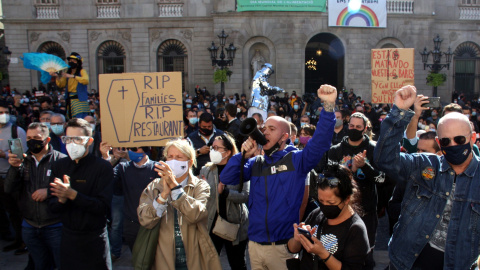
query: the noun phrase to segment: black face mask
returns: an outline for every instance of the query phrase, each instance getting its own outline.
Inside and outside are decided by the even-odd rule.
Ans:
[[[329,219],[334,219],[338,217],[339,216],[343,209],[344,208],[340,209],[339,206],[341,203],[338,205],[325,205],[319,202],[321,210],[326,218]]]
[[[199,128],[200,133],[205,136],[209,136],[213,133],[213,129]]]
[[[280,146],[278,142],[276,144],[271,147],[271,148],[267,150],[268,149],[264,149],[264,151],[267,156],[271,156],[272,155],[281,148],[280,147]]]
[[[78,66],[78,64],[73,62],[69,62],[69,66],[73,69],[77,68]]]
[[[469,157],[472,150],[472,148],[470,144],[470,142],[467,143],[463,145],[459,145],[444,147],[441,148],[443,154],[446,160],[450,163],[454,165],[459,165],[465,162],[468,157]]]
[[[347,133],[350,140],[353,141],[358,141],[363,139],[363,131],[362,131],[355,129],[348,129]]]
[[[31,153],[36,154],[40,153],[43,149],[45,145],[45,140],[39,140],[31,139],[27,141],[27,145],[28,149]]]

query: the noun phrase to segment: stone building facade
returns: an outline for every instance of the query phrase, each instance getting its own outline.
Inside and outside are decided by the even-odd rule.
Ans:
[[[266,61],[273,64],[276,72],[270,83],[298,93],[314,91],[322,83],[330,83],[340,87],[352,88],[366,100],[370,100],[371,79],[370,74],[370,51],[375,48],[415,48],[415,84],[422,93],[431,95],[432,87],[426,85],[428,70],[424,70],[420,52],[424,48],[433,49],[432,39],[438,34],[443,38],[442,51],[450,47],[455,54],[449,70],[443,70],[447,75],[447,82],[437,90],[443,100],[449,100],[453,89],[466,92],[472,97],[480,94],[480,0],[387,0],[387,28],[352,28],[328,26],[328,13],[310,12],[236,12],[235,1],[215,0],[93,0],[85,1],[63,0],[2,0],[6,43],[12,53],[12,58],[18,58],[25,52],[48,52],[64,57],[74,50],[84,57],[84,66],[90,75],[90,89],[98,89],[98,74],[120,72],[183,71],[184,87],[191,92],[196,84],[218,93],[221,85],[212,83],[214,70],[209,51],[212,41],[218,44],[218,36],[223,29],[228,34],[227,45],[233,43],[237,49],[230,79],[225,85],[226,93],[249,93],[253,73],[251,61],[257,51]],[[23,91],[39,85],[39,77],[37,72],[24,69],[21,60],[16,64],[9,64],[9,78],[11,87]],[[304,65],[311,53],[320,49],[333,57],[318,62],[323,68],[312,76]]]

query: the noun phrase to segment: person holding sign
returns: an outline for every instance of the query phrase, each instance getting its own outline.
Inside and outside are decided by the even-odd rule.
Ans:
[[[250,137],[242,146],[242,152],[247,162],[242,164],[242,154],[233,155],[220,175],[220,181],[227,185],[235,185],[239,183],[242,168],[245,181],[250,180],[249,206],[249,226],[248,230],[249,242],[249,251],[252,269],[287,269],[286,261],[295,257],[286,251],[286,244],[293,235],[292,223],[299,223],[299,213],[304,193],[307,174],[319,163],[324,153],[329,149],[334,130],[335,120],[334,110],[337,93],[335,86],[323,85],[318,90],[318,96],[324,103],[324,108],[321,112],[315,133],[303,150],[299,150],[292,145],[288,144],[291,132],[289,122],[280,117],[274,116],[270,117],[266,120],[263,132],[267,142],[263,147],[264,155],[251,158],[258,149],[257,142]]]
[[[222,269],[218,255],[208,233],[206,224],[208,215],[207,206],[207,201],[210,195],[210,188],[208,183],[199,179],[192,174],[192,167],[196,162],[195,151],[188,141],[178,139],[170,141],[166,144],[163,152],[166,162],[159,162],[155,166],[160,177],[152,181],[142,193],[137,210],[138,218],[141,225],[148,229],[152,229],[159,224],[159,237],[155,255],[155,261],[152,269],[183,269],[218,270]]]
[[[67,103],[67,114],[68,118],[83,118],[89,114],[90,110],[88,103],[88,94],[87,87],[89,83],[89,77],[86,71],[82,67],[83,58],[77,52],[72,52],[68,58],[68,63],[70,67],[67,72],[62,74],[62,77],[58,78],[57,74],[53,72],[49,74],[57,78],[56,83],[59,88],[67,87],[66,88],[65,98]]]

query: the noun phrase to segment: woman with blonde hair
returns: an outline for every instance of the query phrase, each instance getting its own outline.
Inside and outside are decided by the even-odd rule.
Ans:
[[[192,175],[192,166],[196,165],[195,152],[187,140],[178,139],[167,142],[163,152],[166,162],[161,161],[154,166],[160,177],[152,181],[142,193],[137,211],[140,224],[148,229],[153,229],[160,221],[158,244],[156,250],[153,269],[197,269],[202,270],[221,269],[220,261],[210,238],[206,227],[208,214],[206,206],[210,193],[209,184]]]
[[[210,186],[211,195],[207,202],[208,216],[207,228],[211,238],[219,255],[223,247],[225,248],[229,264],[232,270],[246,270],[245,253],[246,247],[248,240],[248,209],[246,204],[249,198],[250,182],[244,182],[242,189],[239,185],[225,185],[220,182],[219,175],[232,156],[238,153],[235,142],[229,134],[224,134],[215,138],[210,150],[210,158],[211,162],[206,164],[201,170],[200,174]],[[235,240],[232,241],[221,237],[213,233],[213,229],[219,217],[231,223],[239,224],[239,228]]]

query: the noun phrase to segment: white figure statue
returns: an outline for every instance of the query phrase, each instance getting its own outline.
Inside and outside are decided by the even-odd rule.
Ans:
[[[265,59],[264,58],[261,54],[259,50],[256,50],[254,55],[251,61],[252,71],[254,72],[251,74],[256,74],[256,72],[260,70],[265,63]]]

